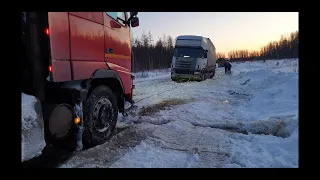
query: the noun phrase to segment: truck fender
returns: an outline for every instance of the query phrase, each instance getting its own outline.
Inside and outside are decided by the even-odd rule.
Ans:
[[[123,91],[124,91],[124,87],[121,79],[118,73],[115,71],[111,69],[99,69],[95,71],[91,77],[91,79],[102,78],[114,78],[118,80],[120,84]]]

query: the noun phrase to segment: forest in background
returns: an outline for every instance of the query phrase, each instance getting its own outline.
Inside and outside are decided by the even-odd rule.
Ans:
[[[170,66],[174,50],[175,39],[168,35],[163,35],[163,37],[159,38],[154,42],[153,37],[150,31],[147,33],[142,33],[141,37],[133,38],[131,33],[131,39],[133,55],[134,60],[132,66],[133,66],[132,71],[134,72],[150,70],[158,69],[162,69],[169,68]],[[234,50],[227,53],[229,60],[234,62],[237,61],[263,60],[274,59],[298,58],[299,54],[299,31],[290,33],[289,35],[282,35],[278,41],[274,41],[270,42],[265,46],[261,47],[260,51],[252,51],[244,49],[240,50]],[[226,52],[217,52],[217,58],[222,58],[226,57]]]

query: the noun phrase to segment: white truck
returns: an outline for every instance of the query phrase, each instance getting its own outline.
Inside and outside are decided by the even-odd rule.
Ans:
[[[195,80],[202,81],[208,78],[212,78],[215,74],[216,64],[216,51],[215,47],[210,39],[202,36],[188,35],[183,35],[177,37],[173,56],[171,66],[171,79],[174,81],[181,79],[190,79]]]

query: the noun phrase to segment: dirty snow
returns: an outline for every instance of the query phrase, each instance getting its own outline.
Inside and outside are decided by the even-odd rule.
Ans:
[[[22,99],[21,104],[22,109],[21,114],[21,127],[23,130],[27,130],[33,128],[38,123],[34,120],[37,118],[37,114],[34,109],[34,106],[36,102],[36,98],[33,96],[22,93],[21,96]]]
[[[224,75],[224,68],[217,68],[216,77],[202,82],[188,82],[180,83],[172,82],[170,78],[170,70],[136,73],[134,96],[138,109],[127,117],[119,115],[118,128],[128,128],[111,138],[109,142],[91,149],[80,152],[61,165],[61,167],[189,167],[225,167],[229,168],[240,167],[298,167],[298,88],[299,64],[298,59],[287,59],[283,60],[274,60],[255,62],[233,63],[231,75]],[[169,105],[165,108],[157,111],[151,115],[139,116],[139,110],[143,107],[149,107],[171,99],[183,99],[187,103],[178,105]]]
[[[44,129],[42,116],[38,114],[37,114],[35,106],[37,102],[37,99],[33,96],[22,93],[21,94],[21,143],[22,148],[21,161],[26,161],[33,158],[38,156],[41,155],[41,151],[42,151],[46,144],[44,138]]]

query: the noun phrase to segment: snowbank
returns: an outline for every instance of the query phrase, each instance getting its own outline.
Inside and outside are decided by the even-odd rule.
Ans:
[[[281,74],[283,75],[278,74],[279,78],[271,80],[271,85],[266,89],[261,90],[255,97],[256,98],[252,99],[248,105],[248,108],[252,110],[254,116],[258,118],[264,118],[269,116],[281,114],[282,115],[286,115],[291,114],[298,115],[298,74],[294,73]],[[254,109],[259,109],[259,111],[254,111]]]
[[[231,140],[232,144],[232,148],[231,155],[230,159],[231,163],[225,165],[224,167],[238,167],[261,168],[298,168],[298,128],[296,128],[292,135],[288,138],[282,138],[269,135],[255,135],[251,134],[247,135],[239,134],[234,134]]]
[[[271,135],[285,138],[290,136],[298,126],[298,121],[297,117],[285,116],[281,116],[277,117],[273,117],[267,120],[263,120],[248,122],[242,123],[242,122],[237,124],[237,131],[244,133],[260,134]]]
[[[139,83],[143,81],[148,81],[160,78],[169,77],[170,75],[171,70],[170,68],[168,69],[163,69],[148,71],[146,71],[134,73],[135,78],[134,83]]]
[[[26,161],[38,156],[41,155],[41,152],[45,146],[46,145],[44,137],[44,127],[42,115],[41,105],[39,100],[38,100],[33,96],[32,96],[22,93],[21,96],[22,100],[21,113],[21,142],[22,144],[21,149],[22,147],[21,161]]]

